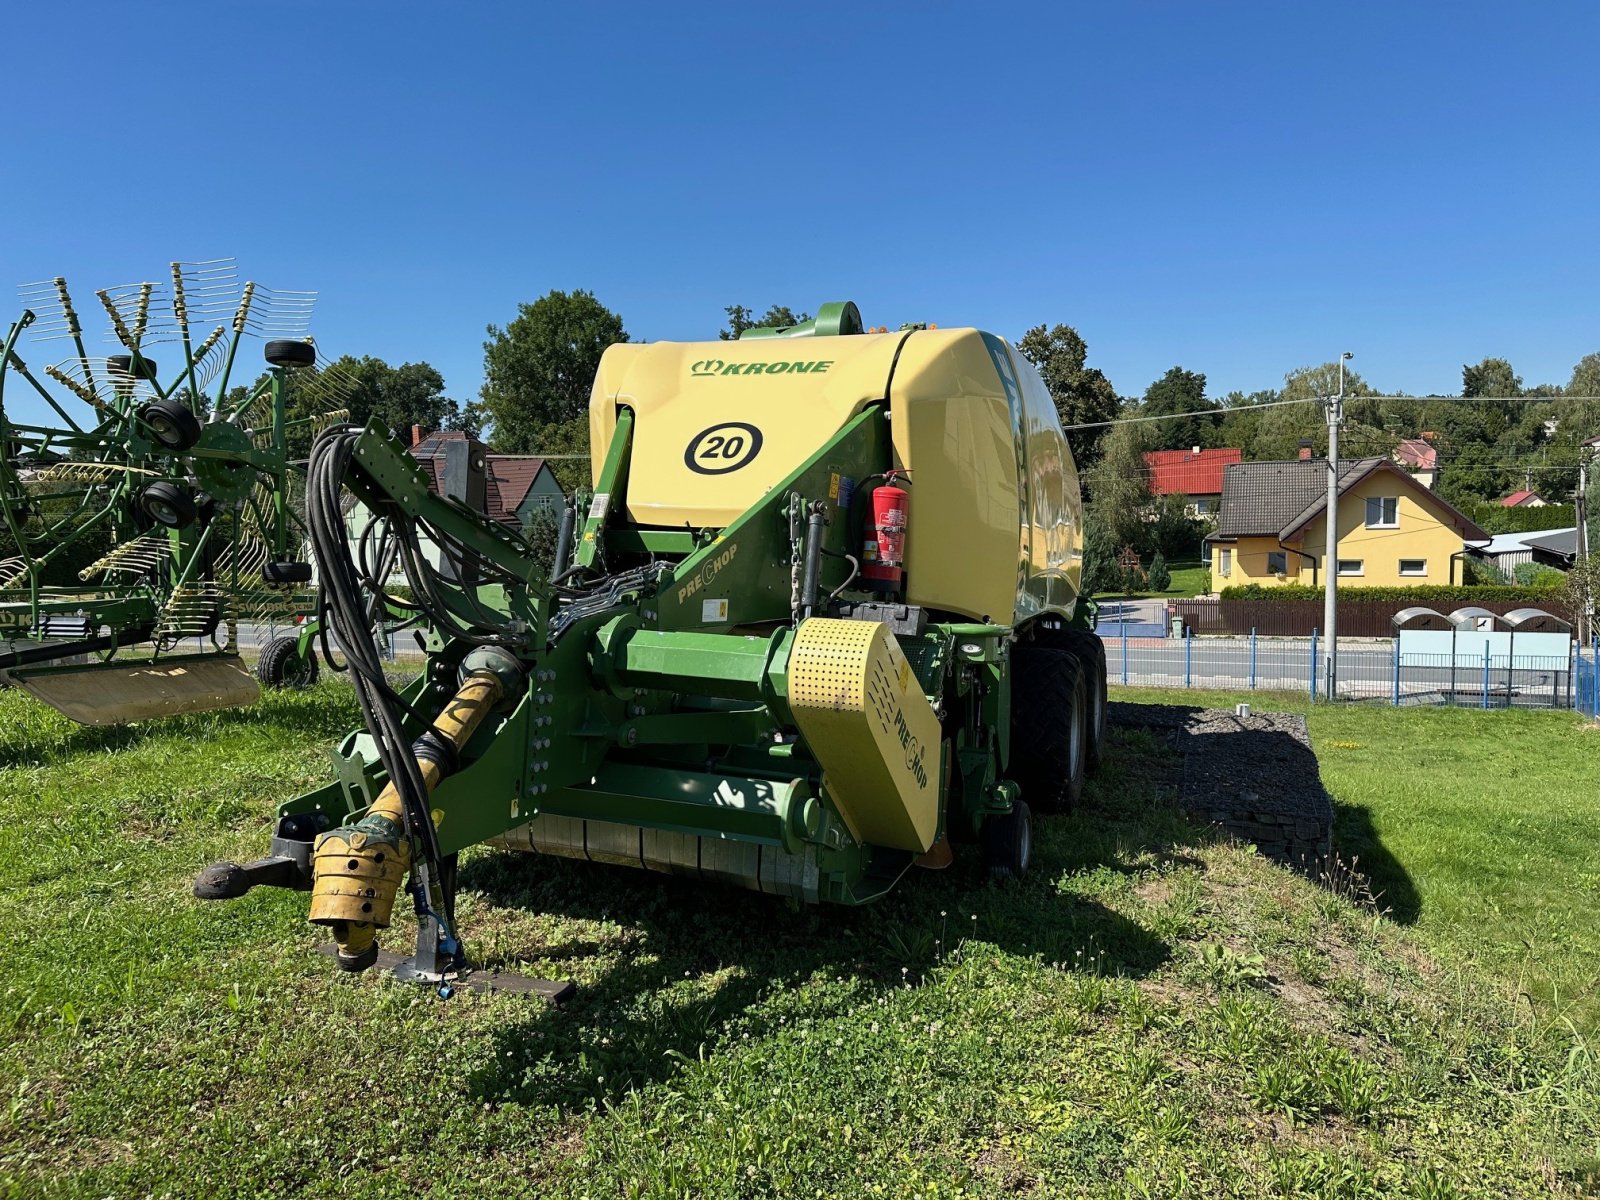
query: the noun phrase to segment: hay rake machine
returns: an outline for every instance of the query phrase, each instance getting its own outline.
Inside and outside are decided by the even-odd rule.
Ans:
[[[0,604],[0,668],[11,681],[77,722],[105,724],[248,704],[259,696],[258,682],[239,658],[238,625],[302,622],[316,612],[312,567],[304,560],[303,471],[290,460],[291,443],[339,421],[353,382],[320,357],[308,332],[316,293],[275,291],[238,279],[233,261],[170,264],[169,278],[96,291],[110,353],[92,354],[77,304],[63,277],[21,287],[23,308],[0,349]],[[309,630],[303,630],[287,654],[281,647],[262,658],[266,683],[300,682],[316,673]],[[267,371],[248,386],[231,386],[245,340],[262,341]],[[24,345],[65,349],[68,356],[36,370],[21,354]]]

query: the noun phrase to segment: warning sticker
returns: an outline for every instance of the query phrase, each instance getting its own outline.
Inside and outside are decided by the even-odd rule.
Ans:
[[[605,516],[609,503],[609,493],[596,493],[593,498],[588,513],[589,519],[598,519]]]
[[[829,498],[837,502],[839,497],[841,478],[840,473],[831,473],[829,485]]]
[[[717,599],[706,599],[702,601],[702,623],[717,623],[726,622],[728,615],[728,601],[725,597]]]
[[[855,480],[848,476],[840,477],[836,500],[839,508],[850,509],[852,503],[855,489]]]

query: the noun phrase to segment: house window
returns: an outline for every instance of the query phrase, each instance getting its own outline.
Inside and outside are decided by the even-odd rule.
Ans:
[[[1338,559],[1337,564],[1337,572],[1339,576],[1360,576],[1364,574],[1364,560],[1356,559]]]
[[[1366,508],[1365,524],[1369,528],[1395,528],[1398,524],[1398,497],[1370,497],[1365,500]]]
[[[1217,570],[1219,575],[1225,578],[1231,576],[1232,550],[1228,548],[1219,548],[1217,552]]]
[[[1427,575],[1427,561],[1423,559],[1401,559],[1398,564],[1399,574],[1403,576],[1412,576],[1421,577]]]
[[[1283,575],[1287,573],[1286,552],[1267,552],[1267,564],[1269,573],[1277,575]]]

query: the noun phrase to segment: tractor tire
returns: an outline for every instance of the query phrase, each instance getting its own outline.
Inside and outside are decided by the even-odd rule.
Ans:
[[[159,444],[168,451],[183,452],[193,447],[201,437],[202,427],[197,417],[180,401],[169,399],[158,399],[142,405],[137,414]]]
[[[286,339],[270,341],[264,346],[264,356],[269,365],[277,367],[301,367],[313,365],[315,361],[316,349],[309,341]]]
[[[106,359],[110,373],[114,376],[119,375],[130,379],[135,377],[132,355],[112,355]],[[153,360],[141,355],[137,377],[149,381],[154,381],[158,375],[157,365]]]
[[[295,561],[279,561],[263,563],[261,574],[264,582],[270,585],[290,585],[300,583],[309,583],[312,578],[312,567],[310,563]]]
[[[1025,876],[1031,863],[1032,842],[1031,813],[1027,802],[1019,798],[1014,803],[1011,812],[988,817],[981,829],[986,862],[990,878],[995,880],[1020,879]]]
[[[171,529],[182,529],[193,523],[197,515],[197,509],[193,499],[179,485],[163,480],[151,484],[139,494],[138,507],[142,513],[157,525]]]
[[[281,635],[268,643],[261,652],[257,666],[257,676],[263,686],[274,689],[302,689],[312,686],[317,680],[319,668],[314,650],[302,658],[298,651],[298,635]]]
[[[1053,633],[1050,643],[1078,656],[1084,679],[1087,716],[1086,769],[1089,774],[1095,773],[1103,762],[1108,718],[1106,654],[1103,640],[1091,631],[1070,629]]]
[[[1011,671],[1011,748],[1007,776],[1021,786],[1024,797],[1041,813],[1057,813],[1075,808],[1081,796],[1087,767],[1087,732],[1084,671],[1079,657],[1068,650],[1036,645],[1019,647],[1013,655]]]

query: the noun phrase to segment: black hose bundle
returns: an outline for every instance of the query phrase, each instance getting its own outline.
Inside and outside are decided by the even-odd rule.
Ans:
[[[371,614],[349,540],[339,498],[361,430],[337,426],[326,431],[313,445],[308,468],[307,518],[319,579],[319,614],[324,632],[324,655],[328,655],[326,631],[330,626],[346,658],[366,728],[375,742],[382,765],[403,801],[408,836],[420,839],[426,861],[437,873],[441,858],[435,830],[428,811],[427,790],[402,722],[401,710],[410,708],[388,683],[371,630]],[[413,713],[425,726],[431,723],[423,714]],[[418,905],[426,904],[426,896],[416,895]]]

